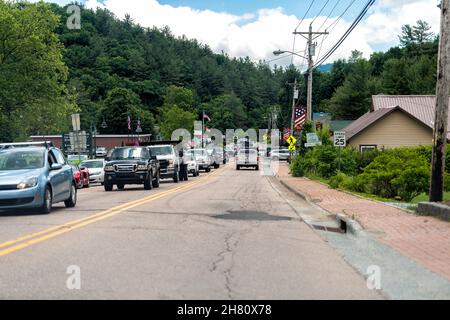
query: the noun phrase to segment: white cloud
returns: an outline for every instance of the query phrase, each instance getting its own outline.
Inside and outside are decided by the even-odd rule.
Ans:
[[[249,56],[256,61],[261,59],[270,60],[274,58],[272,51],[278,49],[291,50],[293,38],[292,32],[300,21],[296,16],[286,14],[282,7],[274,8],[265,8],[243,15],[236,15],[224,12],[216,12],[209,10],[198,10],[188,7],[177,7],[161,4],[156,0],[107,0],[100,2],[96,0],[87,0],[86,7],[91,8],[101,7],[108,9],[121,19],[129,13],[134,21],[145,27],[158,27],[169,26],[173,33],[178,36],[185,35],[189,38],[194,38],[201,42],[210,46],[214,51],[219,52],[223,51],[232,56],[241,57]],[[339,58],[348,57],[352,50],[356,49],[363,52],[367,58],[376,48],[385,48],[398,44],[398,35],[403,24],[413,24],[420,19],[425,20],[431,24],[433,32],[437,33],[439,25],[438,0],[378,0],[365,19],[353,32],[330,59],[329,61]],[[325,53],[341,36],[353,22],[342,19],[330,35],[326,37],[322,47],[321,54]],[[305,46],[305,40],[297,35],[296,50],[303,50]],[[313,25],[319,27],[326,17],[318,17]],[[306,19],[300,29],[306,28],[313,19]],[[278,64],[290,64],[290,58],[277,61]],[[318,52],[322,41],[320,37],[318,41]],[[331,17],[327,25],[337,17]],[[302,59],[296,58],[296,62],[300,63]],[[303,16],[300,11],[297,16]]]

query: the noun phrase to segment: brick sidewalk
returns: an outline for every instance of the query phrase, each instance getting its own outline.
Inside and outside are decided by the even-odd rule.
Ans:
[[[422,217],[373,201],[365,199],[332,189],[318,182],[300,178],[293,178],[289,174],[287,165],[281,163],[277,177],[293,188],[307,195],[322,208],[332,213],[343,213],[350,217],[355,219],[368,231],[376,235],[379,240],[395,249],[402,254],[421,264],[431,270],[450,280],[450,223],[431,217]]]

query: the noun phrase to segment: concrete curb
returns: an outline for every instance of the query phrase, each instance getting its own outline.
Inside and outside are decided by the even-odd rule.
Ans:
[[[353,235],[358,237],[363,232],[364,228],[355,220],[350,218],[346,215],[341,213],[334,213],[327,210],[321,207],[321,206],[314,202],[312,198],[304,193],[291,187],[290,185],[278,176],[276,176],[277,179],[281,184],[292,192],[306,201],[311,205],[316,207],[325,213],[331,215],[335,217],[339,225],[340,225]]]

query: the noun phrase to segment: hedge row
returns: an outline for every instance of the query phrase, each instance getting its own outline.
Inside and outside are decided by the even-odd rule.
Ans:
[[[396,198],[406,201],[410,201],[421,193],[428,191],[431,171],[431,147],[405,147],[387,150],[376,150],[359,153],[355,148],[348,147],[341,150],[341,172],[338,172],[338,150],[331,145],[322,145],[310,150],[303,155],[296,157],[291,164],[291,173],[298,177],[305,176],[326,179],[332,188],[341,188],[353,191],[373,194],[385,198]],[[446,172],[445,189],[450,191],[450,172]],[[450,165],[450,151],[446,155]]]

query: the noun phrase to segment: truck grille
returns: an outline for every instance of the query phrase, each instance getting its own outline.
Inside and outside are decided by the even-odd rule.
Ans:
[[[160,169],[165,170],[168,168],[169,162],[168,160],[159,160],[160,165]]]
[[[114,165],[114,170],[117,172],[122,173],[126,173],[135,172],[137,169],[137,165],[135,164],[116,164],[118,165]]]

